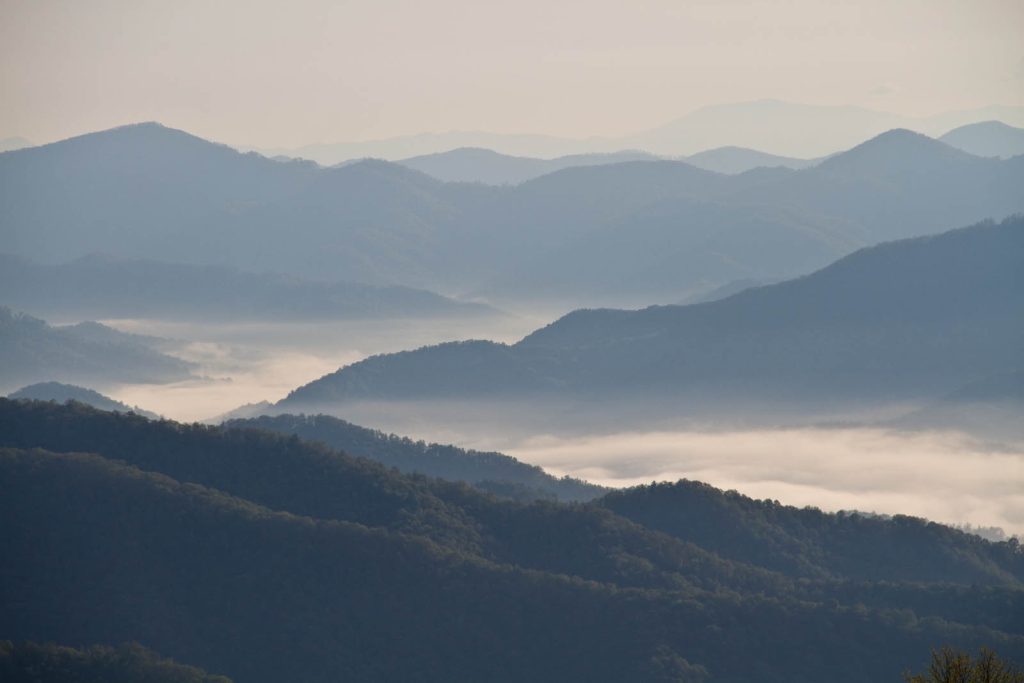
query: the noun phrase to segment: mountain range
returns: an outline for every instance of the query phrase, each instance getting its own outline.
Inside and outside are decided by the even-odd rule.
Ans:
[[[799,509],[686,481],[625,489],[582,504],[504,501],[461,484],[409,474],[293,437],[265,431],[184,425],[68,404],[0,400],[0,523],[6,550],[0,556],[0,632],[18,640],[108,646],[130,640],[182,662],[243,681],[530,680],[782,682],[887,680],[922,664],[936,642],[972,649],[985,642],[1010,659],[1024,655],[1020,619],[1024,570],[1016,543],[987,540],[924,520]]]
[[[0,289],[9,305],[51,316],[80,316],[98,318],[159,318],[167,320],[303,320],[402,317],[456,317],[497,314],[496,310],[484,305],[457,301],[425,291],[400,286],[382,287],[349,282],[321,282],[294,276],[245,272],[230,267],[192,265],[94,255],[55,265],[42,265],[0,253]]]
[[[672,398],[688,397],[705,410],[720,403],[737,411],[742,401],[813,404],[823,397],[858,397],[882,401],[940,396],[978,379],[1018,369],[1024,341],[1024,217],[1015,217],[998,224],[986,223],[937,235],[888,243],[858,251],[811,275],[769,286],[746,289],[720,300],[686,306],[655,306],[640,310],[577,310],[511,345],[480,341],[452,343],[368,358],[299,388],[278,404],[278,410],[326,410],[357,400],[465,400],[556,397],[560,400],[588,397],[640,400],[664,410],[681,410]]]
[[[419,171],[444,182],[476,182],[492,185],[515,185],[567,168],[604,165],[634,161],[655,161],[661,158],[645,152],[631,151],[570,155],[549,159],[504,155],[484,148],[460,148],[452,150],[396,161],[400,165]],[[708,150],[691,156],[674,159],[702,169],[732,175],[760,168],[805,168],[818,163],[818,159],[806,160],[768,154],[755,150],[730,146]]]
[[[1024,128],[1014,127],[998,121],[986,121],[959,127],[938,138],[949,145],[978,156],[1007,158],[1024,154]]]
[[[1024,209],[1024,159],[982,159],[908,131],[891,131],[805,170],[763,169],[730,176],[706,171],[680,161],[637,161],[564,169],[509,187],[442,182],[396,164],[370,160],[326,170],[308,162],[278,162],[211,143],[152,123],[80,137],[46,146],[0,154],[0,235],[8,253],[51,265],[100,252],[127,258],[234,267],[245,271],[278,272],[311,279],[412,287],[498,303],[541,301],[564,308],[594,305],[632,306],[680,300],[738,279],[774,280],[810,272],[859,247],[891,239],[938,232],[989,217],[1001,217]]]
[[[958,126],[991,120],[1000,120],[1014,126],[1024,126],[1024,107],[991,106],[973,110],[949,112],[927,117],[910,117],[861,107],[813,105],[767,99],[702,107],[662,126],[620,137],[573,139],[546,135],[506,134],[466,131],[420,134],[359,142],[311,144],[296,148],[247,148],[267,155],[309,159],[327,165],[369,157],[395,160],[438,153],[465,147],[490,149],[506,155],[549,159],[560,156],[611,152],[627,149],[638,149],[662,156],[684,156],[719,147],[736,146],[760,150],[783,157],[812,158],[827,155],[894,128],[905,128],[933,136],[940,135]]]
[[[11,391],[29,382],[37,382],[41,378],[63,382],[104,386],[119,383],[165,383],[195,378],[195,365],[163,352],[169,344],[166,340],[121,332],[95,322],[84,322],[72,325],[52,326],[40,319],[0,306],[0,389]]]
[[[632,161],[647,161],[658,160],[656,156],[644,152],[626,151],[603,154],[590,154],[570,155],[549,159],[510,156],[482,148],[459,148],[443,152],[400,160],[399,164],[445,182],[477,182],[492,185],[515,185],[566,168],[611,164]]]

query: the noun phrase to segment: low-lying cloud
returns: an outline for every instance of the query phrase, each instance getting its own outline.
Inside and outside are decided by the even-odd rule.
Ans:
[[[621,433],[608,436],[568,438],[546,436],[526,439],[508,450],[510,454],[558,474],[565,474],[616,487],[683,478],[698,480],[726,489],[734,489],[756,498],[771,498],[790,505],[915,515],[942,522],[1002,527],[1007,533],[1024,534],[1024,444],[1013,447],[985,444],[964,434],[941,432],[910,433],[875,429],[799,429],[720,433],[690,432]]]

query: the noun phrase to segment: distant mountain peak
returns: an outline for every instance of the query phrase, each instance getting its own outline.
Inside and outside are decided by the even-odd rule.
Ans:
[[[1007,158],[1024,154],[1024,128],[1018,128],[996,120],[990,120],[961,126],[949,131],[940,138],[941,141],[963,151],[979,156]]]
[[[834,155],[820,164],[820,168],[834,170],[863,170],[873,172],[881,172],[888,168],[906,169],[917,166],[930,166],[947,161],[960,162],[978,161],[978,158],[925,135],[904,128],[895,128],[880,134],[844,152]]]

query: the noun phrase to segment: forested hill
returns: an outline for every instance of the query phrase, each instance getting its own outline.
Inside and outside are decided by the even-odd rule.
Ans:
[[[371,459],[404,472],[414,472],[452,481],[463,481],[499,495],[525,499],[549,498],[567,501],[586,501],[601,495],[606,489],[571,477],[555,478],[538,467],[524,463],[502,453],[469,451],[454,446],[422,442],[361,427],[327,415],[278,415],[226,421],[223,426],[232,429],[252,428],[295,435],[307,441],[320,442],[355,456]]]
[[[172,658],[244,681],[424,680],[764,681],[773,682],[897,680],[901,671],[922,667],[931,646],[945,641],[967,649],[988,643],[1013,660],[1024,655],[1022,555],[1015,543],[992,543],[918,519],[825,515],[705,489],[642,488],[609,495],[593,504],[517,503],[498,500],[463,485],[406,474],[287,436],[263,431],[180,425],[68,405],[0,400],[0,520],[6,551],[0,554],[0,633],[6,639],[107,644],[135,641]]]
[[[687,306],[662,306],[638,310],[577,310],[511,346],[484,342],[449,344],[369,358],[297,389],[278,405],[283,410],[310,410],[346,400],[463,397],[680,395],[690,393],[715,396],[732,391],[747,397],[773,393],[805,400],[826,396],[938,396],[973,380],[1017,368],[1024,343],[1024,217],[1015,217],[998,224],[985,223],[935,236],[888,243],[860,251],[811,275],[770,286],[749,289],[722,300]]]
[[[77,401],[101,410],[126,413],[132,412],[151,419],[159,419],[159,415],[143,409],[127,405],[88,388],[56,382],[43,382],[23,387],[8,395],[8,399],[21,400],[28,400],[51,401],[58,403],[65,403],[69,401]]]

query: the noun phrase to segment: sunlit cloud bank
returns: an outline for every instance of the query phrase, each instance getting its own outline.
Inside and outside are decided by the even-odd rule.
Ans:
[[[520,316],[500,316],[495,318],[346,320],[340,321],[276,323],[266,322],[217,324],[123,319],[102,321],[108,325],[125,332],[154,336],[168,340],[167,352],[196,364],[196,373],[203,379],[167,384],[145,384],[123,385],[105,392],[118,400],[155,412],[172,419],[186,421],[205,420],[225,413],[245,404],[280,400],[295,388],[372,354],[394,351],[456,339],[479,338],[515,341],[539,325],[537,319]]]
[[[277,354],[270,358],[254,359],[244,365],[240,364],[238,356],[222,350],[216,344],[204,348],[206,360],[201,366],[205,375],[202,379],[166,384],[142,384],[124,385],[110,393],[113,397],[130,405],[136,405],[170,418],[182,421],[202,421],[230,411],[244,404],[280,400],[298,383],[311,381],[345,364],[358,360],[358,356],[341,353],[332,359],[310,354],[294,352]],[[211,360],[219,357],[226,367],[220,367]]]
[[[909,433],[872,429],[808,429],[714,433],[680,432],[623,433],[609,436],[577,438],[534,437],[507,450],[510,454],[560,475],[565,474],[616,487],[683,478],[703,481],[724,489],[734,489],[756,498],[771,498],[790,505],[915,515],[942,522],[1002,527],[1007,533],[1024,534],[1024,444],[1011,447],[987,445],[960,433]]]

